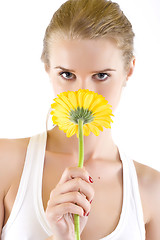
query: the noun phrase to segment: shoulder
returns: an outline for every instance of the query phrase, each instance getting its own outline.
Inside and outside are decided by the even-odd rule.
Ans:
[[[23,168],[25,157],[25,153],[26,155],[27,148],[30,138],[26,138],[14,139],[2,138],[4,139],[0,139],[0,185],[1,191],[3,188],[4,195],[5,195],[9,188],[14,178],[15,177],[20,173]]]
[[[136,169],[138,181],[142,199],[143,202],[146,207],[149,214],[148,219],[146,223],[146,232],[148,236],[147,239],[160,239],[160,228],[159,230],[160,215],[160,172],[157,170],[146,165],[140,163],[133,160]]]
[[[153,168],[138,162],[134,160],[133,160],[136,170],[139,183],[144,187],[147,186],[147,189],[152,188],[157,186],[159,185],[156,185],[160,183],[160,172],[157,170]]]

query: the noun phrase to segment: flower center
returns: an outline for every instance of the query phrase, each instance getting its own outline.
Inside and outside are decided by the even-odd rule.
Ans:
[[[77,109],[71,109],[69,113],[70,117],[69,119],[71,119],[69,120],[76,124],[78,124],[78,119],[82,119],[83,120],[83,124],[89,123],[93,121],[94,119],[94,117],[91,110],[87,109],[84,109],[82,106],[81,109],[78,105]]]

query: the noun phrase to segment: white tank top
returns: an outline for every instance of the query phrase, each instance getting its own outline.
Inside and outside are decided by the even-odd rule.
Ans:
[[[42,199],[42,180],[44,163],[47,135],[47,126],[45,131],[31,137],[28,145],[25,162],[18,190],[12,210],[8,220],[2,230],[1,240],[14,240],[12,239],[21,240],[46,240],[49,236],[53,235],[45,216]],[[123,166],[123,201],[120,219],[117,226],[113,232],[99,240],[145,240],[145,228],[143,218],[143,214],[136,171],[133,161],[130,157],[127,157],[122,148],[118,148]]]

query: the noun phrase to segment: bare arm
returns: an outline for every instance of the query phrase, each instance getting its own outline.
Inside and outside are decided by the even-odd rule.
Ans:
[[[14,156],[18,156],[17,153],[17,141],[13,139],[0,139],[0,235],[1,237],[2,230],[4,223],[5,210],[4,205],[4,200],[7,193],[11,185],[12,181],[15,172],[15,168],[18,166],[14,163],[16,162],[18,158]]]
[[[0,195],[0,236],[1,234],[2,229],[3,225],[4,217],[4,212],[3,199],[4,195],[2,190],[1,188]],[[1,183],[0,185],[1,187]],[[1,236],[0,238],[1,240]]]
[[[160,172],[156,171],[155,172],[150,183],[148,187],[148,197],[151,210],[151,216],[149,221],[146,225],[146,240],[159,240],[160,238]]]
[[[4,206],[3,202],[5,194],[5,187],[4,185],[6,182],[4,170],[5,166],[4,151],[4,144],[5,144],[3,140],[1,138],[0,140],[0,237],[1,235],[3,226],[4,218]]]

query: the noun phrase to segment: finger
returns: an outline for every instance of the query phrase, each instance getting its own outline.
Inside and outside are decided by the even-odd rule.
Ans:
[[[62,217],[63,219],[63,215],[68,213],[77,214],[82,217],[84,216],[84,210],[79,206],[72,203],[65,203],[58,205],[51,208],[47,208],[45,213],[48,220],[52,222],[58,222]]]
[[[70,168],[66,168],[63,173],[59,182],[59,184],[62,184],[74,178],[80,177],[81,178],[87,182],[90,183],[89,176],[90,178],[90,174],[86,171],[85,167],[82,168],[78,167],[68,167]]]
[[[50,201],[49,205],[47,206],[51,207],[56,206],[60,204],[67,203],[72,203],[77,205],[81,207],[84,211],[88,213],[91,209],[91,205],[89,201],[78,192],[68,192],[70,193],[61,194],[63,195],[59,195],[53,200],[55,201]]]
[[[94,195],[94,190],[90,183],[88,183],[80,178],[75,178],[71,180],[66,182],[63,184],[58,186],[52,191],[50,195],[50,199],[53,199],[57,196],[65,193],[79,191],[86,196],[87,200],[90,201],[93,199]]]

